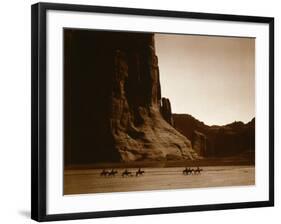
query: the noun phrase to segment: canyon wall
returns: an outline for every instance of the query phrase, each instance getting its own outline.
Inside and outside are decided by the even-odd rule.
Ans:
[[[191,160],[199,158],[197,153],[192,148],[191,141],[185,136],[172,127],[173,123],[171,107],[169,100],[161,97],[161,92],[158,61],[155,51],[153,34],[144,33],[111,32],[68,29],[64,31],[64,132],[65,161],[66,165],[81,164],[89,164],[99,162],[151,161],[168,160]]]
[[[246,123],[240,122],[235,122],[225,125],[219,126],[217,125],[209,126],[191,116],[187,114],[173,114],[174,126],[181,133],[191,140],[193,147],[199,155],[206,157],[214,157],[218,158],[220,157],[239,156],[247,158],[254,162],[255,156],[255,117],[250,122]]]

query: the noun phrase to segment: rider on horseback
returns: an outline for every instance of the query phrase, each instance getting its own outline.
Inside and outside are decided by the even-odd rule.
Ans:
[[[136,173],[136,176],[143,175],[144,173],[143,169],[142,171],[140,167]]]

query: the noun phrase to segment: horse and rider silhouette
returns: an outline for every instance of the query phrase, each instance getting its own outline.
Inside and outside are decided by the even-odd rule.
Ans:
[[[101,173],[100,172],[100,176],[107,176],[109,173],[109,171],[108,171],[104,169],[103,169]]]
[[[190,166],[188,169],[187,167],[182,171],[184,175],[193,175],[191,174],[197,175],[202,174],[200,173],[204,170],[202,169],[199,167],[198,167],[195,169],[192,168],[191,170]]]
[[[132,172],[127,170],[126,168],[124,172],[123,170],[122,177],[128,176],[132,176]]]
[[[142,168],[139,168],[137,172],[136,170],[136,178],[137,176],[141,176],[146,172],[140,169]]]
[[[131,176],[133,176],[133,174],[130,170],[129,172],[128,169],[124,169],[126,170],[122,173],[122,177]],[[141,176],[146,172],[140,169],[142,168],[140,168],[136,171],[135,175],[136,177]]]
[[[191,175],[193,171],[193,169],[189,168],[186,167],[183,171],[182,173],[185,175]]]
[[[118,171],[113,169],[110,171],[108,171],[106,170],[104,168],[100,174],[100,176],[110,176],[108,177],[113,176],[115,176],[118,172]]]
[[[100,174],[100,176],[108,177],[113,176],[115,176],[118,172],[117,170],[111,169],[111,171],[109,171],[105,169],[104,168]],[[121,176],[124,177],[134,176],[133,175],[133,173],[127,169],[126,169],[122,172]],[[136,177],[141,176],[146,172],[140,168],[138,168],[138,169],[135,173],[135,175]]]
[[[108,176],[115,176],[118,172],[118,171],[113,169],[109,172]]]

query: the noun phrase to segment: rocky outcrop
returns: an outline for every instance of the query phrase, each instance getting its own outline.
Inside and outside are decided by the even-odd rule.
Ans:
[[[161,106],[161,113],[163,117],[169,124],[173,126],[174,125],[171,106],[170,100],[168,98],[164,98],[163,96]]]
[[[193,147],[199,155],[207,157],[217,157],[236,156],[240,155],[247,156],[254,161],[255,153],[255,117],[249,122],[245,124],[242,122],[233,122],[233,123],[221,126],[209,126],[191,116],[187,114],[173,114],[174,123],[174,127],[180,132],[188,138],[192,140]]]
[[[163,100],[161,108],[161,91],[159,77],[158,59],[155,53],[154,38],[152,34],[92,31],[70,30],[65,30],[65,93],[65,129],[65,160],[67,164],[81,164],[99,162],[104,162],[160,160],[191,160],[199,158],[197,154],[192,148],[191,141],[172,127],[171,107],[168,100]],[[167,121],[163,117],[167,116]]]
[[[205,157],[207,154],[207,138],[205,134],[204,136],[204,134],[197,131],[195,131],[193,132],[192,141],[192,146],[194,150],[198,153],[198,155]]]

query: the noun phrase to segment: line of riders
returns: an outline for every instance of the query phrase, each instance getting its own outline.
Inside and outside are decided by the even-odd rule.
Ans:
[[[200,173],[204,170],[202,168],[198,167],[195,169],[187,168],[187,167],[182,171],[183,175],[194,175],[192,174],[197,175],[202,174]]]
[[[118,171],[113,169],[110,171],[108,171],[106,170],[104,168],[100,174],[100,176],[115,176],[118,172]],[[122,177],[129,176],[133,176],[133,174],[130,170],[129,172],[128,169],[124,169],[126,170],[121,173]],[[135,176],[141,176],[146,172],[140,169],[142,168],[140,168],[135,172]]]
[[[190,168],[185,167],[185,168],[182,172],[183,175],[199,175],[204,170],[199,167],[198,167],[195,169],[188,167]],[[106,176],[110,177],[111,176],[115,176],[118,172],[117,170],[113,169],[110,171],[106,171],[108,170],[103,169],[101,173],[100,172],[100,176]],[[127,170],[129,169],[125,169],[122,173],[121,176],[123,177],[134,176],[133,172],[129,171]],[[145,171],[140,168],[138,168],[138,169],[135,173],[135,175],[136,177],[144,175]]]

